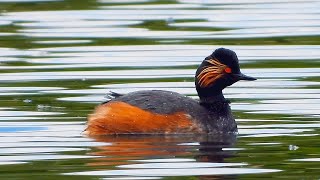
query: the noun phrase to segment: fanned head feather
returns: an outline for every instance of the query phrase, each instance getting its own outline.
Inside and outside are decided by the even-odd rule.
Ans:
[[[225,70],[229,67],[227,65],[223,64],[216,59],[211,59],[207,60],[204,60],[210,64],[206,66],[205,65],[202,71],[197,75],[198,85],[199,83],[200,87],[207,87],[209,86],[215,81],[219,78],[225,73],[227,73],[229,72]]]

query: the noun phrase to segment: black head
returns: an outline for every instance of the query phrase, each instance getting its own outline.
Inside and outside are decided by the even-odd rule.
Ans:
[[[241,73],[237,55],[234,51],[228,49],[222,48],[217,49],[201,63],[196,72],[195,78],[195,82],[197,91],[200,98],[205,97],[214,96],[221,93],[224,88],[231,85],[240,80],[245,80],[252,81],[257,79],[245,75]]]

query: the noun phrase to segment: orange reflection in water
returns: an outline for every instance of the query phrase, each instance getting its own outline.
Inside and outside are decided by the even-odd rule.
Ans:
[[[223,162],[226,157],[232,156],[232,153],[223,151],[222,148],[231,147],[234,143],[236,139],[234,135],[222,136],[194,136],[190,135],[164,136],[158,136],[129,135],[125,136],[105,136],[91,137],[96,141],[110,143],[110,145],[101,146],[96,148],[94,152],[89,154],[98,156],[94,162],[88,163],[89,166],[112,166],[136,163],[134,160],[163,159],[164,158],[186,158],[197,161],[204,162]]]

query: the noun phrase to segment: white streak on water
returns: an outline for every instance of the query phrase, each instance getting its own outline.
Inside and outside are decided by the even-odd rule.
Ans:
[[[192,169],[185,168],[181,168],[179,169],[144,169],[116,170],[94,171],[79,172],[69,173],[64,173],[67,175],[91,175],[108,176],[164,176],[162,177],[171,176],[189,176],[210,175],[223,175],[232,174],[230,175],[239,174],[248,174],[265,173],[269,173],[280,172],[281,170],[271,169],[267,169],[245,168],[195,168],[191,170]]]
[[[171,70],[167,69],[161,69],[151,70],[121,70],[99,71],[69,71],[47,72],[33,72],[11,73],[4,73],[0,74],[0,81],[7,82],[22,81],[32,81],[55,80],[90,79],[135,79],[170,78],[179,78],[177,77],[186,78],[194,78],[195,69],[175,69]],[[257,78],[281,78],[318,77],[320,73],[320,68],[265,68],[261,69],[243,69],[242,72]]]
[[[303,159],[292,159],[288,161],[292,161],[307,162],[320,162],[320,158],[307,158]]]
[[[238,166],[242,166],[249,165],[246,163],[223,163],[197,162],[174,162],[168,163],[162,162],[164,163],[150,163],[136,164],[120,165],[116,167],[120,168],[139,169],[170,169],[189,168],[200,168],[219,167],[225,167]]]

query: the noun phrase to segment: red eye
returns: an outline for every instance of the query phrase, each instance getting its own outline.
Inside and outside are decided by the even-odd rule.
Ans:
[[[229,74],[232,72],[231,68],[228,67],[224,69],[225,72]]]

